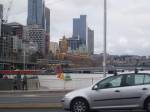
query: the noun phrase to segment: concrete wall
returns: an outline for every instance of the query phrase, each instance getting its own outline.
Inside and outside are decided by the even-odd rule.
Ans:
[[[103,75],[101,74],[63,74],[66,75],[70,75],[71,79],[72,80],[68,81],[58,79],[56,75],[48,76],[44,75],[46,76],[39,75],[38,77],[40,82],[40,86],[41,88],[45,88],[49,90],[71,90],[83,88],[88,87],[92,85],[103,78]]]

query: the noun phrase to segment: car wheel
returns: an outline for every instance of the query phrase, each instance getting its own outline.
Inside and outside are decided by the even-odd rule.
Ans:
[[[150,112],[150,100],[149,98],[146,102],[145,109],[146,107],[146,112]]]
[[[82,99],[76,99],[72,102],[71,107],[71,112],[89,112],[89,106],[86,100]]]

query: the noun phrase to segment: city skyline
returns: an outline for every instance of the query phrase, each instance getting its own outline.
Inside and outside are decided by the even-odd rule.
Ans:
[[[112,54],[131,54],[146,55],[150,55],[150,48],[149,50],[150,45],[149,40],[150,42],[150,37],[149,39],[150,34],[148,29],[150,25],[150,23],[146,22],[150,19],[149,12],[149,5],[150,1],[144,0],[145,1],[137,0],[108,0],[108,52]],[[58,41],[64,34],[70,37],[72,33],[72,18],[77,17],[81,14],[85,14],[89,17],[88,18],[89,27],[95,30],[95,53],[99,53],[103,52],[103,0],[94,0],[86,2],[85,0],[75,0],[77,1],[69,0],[71,1],[66,0],[61,2],[56,3],[52,0],[53,1],[46,0],[46,5],[52,10],[51,21],[51,40],[54,41]],[[14,0],[15,2],[17,1],[17,3],[12,5],[15,6],[16,4],[18,7],[12,7],[12,10],[10,14],[9,20],[14,21],[16,21],[25,24],[27,4],[27,0],[18,1],[20,0]],[[0,0],[0,3],[4,3],[7,4],[5,0]],[[17,5],[17,4],[22,4],[24,5]],[[137,45],[141,45],[138,48]],[[16,10],[19,8],[21,10]]]

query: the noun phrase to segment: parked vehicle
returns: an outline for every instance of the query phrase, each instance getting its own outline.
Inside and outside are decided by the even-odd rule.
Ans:
[[[62,98],[62,103],[64,107],[65,110],[70,110],[73,112],[88,112],[91,110],[111,109],[144,109],[148,112],[150,112],[150,74],[144,73],[131,73],[127,74],[122,74],[115,76],[111,76],[106,78],[102,80],[90,87],[83,89],[78,90],[71,92],[64,96],[63,100]]]

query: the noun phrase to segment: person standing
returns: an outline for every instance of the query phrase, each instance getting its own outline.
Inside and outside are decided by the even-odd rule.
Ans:
[[[23,90],[27,90],[28,89],[27,86],[27,76],[24,76],[23,79],[22,84],[22,88]]]
[[[17,79],[15,75],[13,82],[13,89],[15,90],[19,89],[17,87]]]

